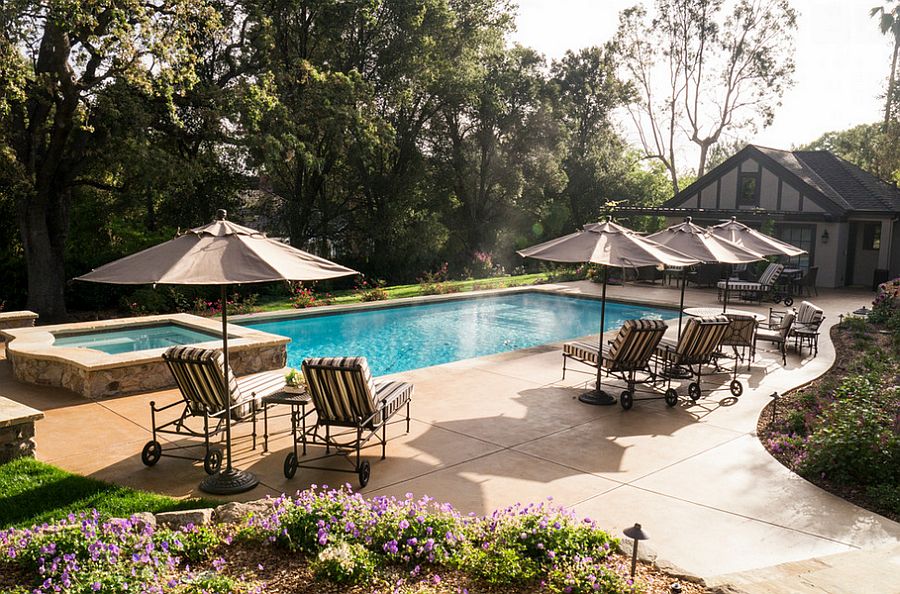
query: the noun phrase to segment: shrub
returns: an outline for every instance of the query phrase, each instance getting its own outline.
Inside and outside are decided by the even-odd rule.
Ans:
[[[255,310],[258,295],[254,294],[246,296],[242,296],[235,292],[230,299],[226,299],[226,304],[228,315],[237,315],[251,313]],[[191,313],[201,316],[208,317],[221,315],[222,311],[222,306],[221,299],[213,300],[208,300],[202,297],[196,297],[192,303],[191,309]]]
[[[801,468],[804,474],[828,479],[836,483],[870,485],[900,478],[900,436],[897,432],[895,414],[900,404],[899,391],[896,386],[884,387],[877,373],[847,377],[834,393],[835,401],[824,409],[816,428],[809,437],[807,445],[807,457]]]
[[[363,276],[356,286],[356,292],[362,302],[368,302],[386,300],[390,297],[385,288],[386,281],[382,280],[368,281]]]
[[[882,484],[870,486],[866,490],[866,495],[881,509],[889,513],[896,515],[900,515],[900,484]]]
[[[585,558],[575,558],[561,562],[549,570],[546,581],[549,592],[564,594],[615,594],[625,592],[635,592],[639,591],[637,587],[629,585],[624,579],[609,567],[601,563],[597,563],[591,557]]]
[[[120,305],[122,309],[128,311],[130,315],[137,316],[165,313],[171,312],[174,308],[174,304],[170,298],[170,295],[160,290],[149,288],[141,288],[122,298]]]
[[[349,543],[345,541],[340,541],[327,546],[319,552],[312,566],[315,573],[318,577],[324,577],[335,582],[354,584],[369,581],[374,574],[377,565],[375,555],[359,543]]]

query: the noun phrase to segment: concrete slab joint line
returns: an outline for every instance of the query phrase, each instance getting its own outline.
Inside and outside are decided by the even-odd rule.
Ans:
[[[686,385],[674,383],[681,400],[671,409],[659,400],[636,400],[633,410],[583,405],[577,399],[590,375],[574,373],[561,381],[561,343],[408,371],[396,376],[416,385],[410,433],[398,426],[388,429],[387,459],[380,461],[380,447],[362,452],[372,463],[372,475],[363,495],[428,495],[461,511],[485,514],[518,502],[539,502],[552,495],[555,502],[597,522],[615,536],[638,520],[648,530],[658,563],[671,563],[674,571],[706,580],[809,559],[900,542],[900,525],[832,496],[790,472],[767,453],[755,434],[758,416],[774,390],[780,393],[816,378],[830,367],[835,355],[827,330],[844,314],[872,301],[871,292],[824,289],[813,301],[827,312],[817,357],[789,350],[785,368],[777,352],[762,347],[748,372],[745,364],[737,373],[745,388],[741,398],[726,398],[727,391],[706,391],[696,403],[685,397]],[[152,469],[142,466],[139,456],[150,426],[148,401],[166,404],[181,400],[175,389],[102,400],[101,406],[57,388],[28,386],[15,381],[7,362],[0,365],[0,394],[44,412],[45,418],[38,422],[39,457],[70,471],[129,486],[183,497],[192,495],[203,471],[200,463],[163,457]],[[252,448],[251,424],[239,426],[235,433],[236,466],[254,472],[263,482],[253,491],[235,500],[245,501],[294,492],[314,484],[338,485],[354,478],[326,470],[303,469],[291,480],[283,478],[283,462],[290,448],[290,416],[270,419],[268,452]],[[608,288],[610,299],[669,306],[677,301],[677,288],[628,285]],[[779,581],[783,591],[809,592],[810,573],[796,565]],[[688,289],[686,302],[693,306],[715,306],[717,292]],[[599,287],[587,281],[563,286],[571,295],[597,295]],[[769,304],[740,306],[767,315]],[[733,588],[746,588],[746,580],[734,579]],[[834,568],[851,577],[849,565]],[[229,518],[245,513],[238,507]]]

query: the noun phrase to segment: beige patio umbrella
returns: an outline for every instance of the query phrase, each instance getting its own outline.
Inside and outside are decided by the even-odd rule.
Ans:
[[[709,230],[692,223],[691,217],[687,217],[683,223],[676,224],[646,237],[681,253],[697,258],[701,263],[716,263],[739,264],[762,260],[763,256],[746,249],[734,243],[715,235]],[[680,338],[683,314],[686,278],[683,273],[681,288],[681,296],[678,329],[678,337]],[[727,307],[727,280],[725,303]]]
[[[790,257],[798,256],[807,253],[805,250],[765,234],[737,221],[735,216],[728,221],[708,228],[715,235],[738,245],[746,250],[765,256],[783,255]]]
[[[226,389],[230,389],[228,374],[229,370],[226,296],[228,285],[294,280],[299,281],[322,280],[352,275],[358,272],[269,238],[261,232],[226,221],[226,210],[218,210],[216,221],[208,225],[188,230],[171,240],[105,265],[75,279],[83,281],[116,284],[221,285],[222,313],[222,336]],[[202,481],[199,487],[204,491],[215,494],[232,494],[251,490],[259,480],[250,472],[238,470],[232,466],[230,408],[226,406],[226,468]]]
[[[698,263],[697,259],[680,253],[646,238],[627,228],[607,220],[601,223],[586,224],[580,231],[518,251],[521,256],[550,261],[570,263],[595,263],[603,266],[603,275],[601,303],[600,347],[602,351],[602,337],[605,330],[605,313],[608,267],[638,267],[662,264],[673,266],[687,266]],[[590,404],[607,405],[617,403],[615,398],[599,389],[601,368],[597,368],[597,388],[580,396],[578,400]]]

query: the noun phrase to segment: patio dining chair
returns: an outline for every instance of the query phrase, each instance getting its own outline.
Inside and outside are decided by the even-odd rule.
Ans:
[[[773,343],[778,347],[782,357],[783,365],[786,365],[786,347],[795,318],[795,314],[792,310],[785,312],[770,312],[770,320],[766,327],[759,328],[756,335],[756,342],[761,340]]]
[[[626,411],[633,406],[636,385],[655,382],[655,376],[650,369],[649,362],[668,327],[662,320],[626,320],[614,338],[600,350],[598,344],[583,342],[571,342],[563,345],[563,380],[565,376],[567,359],[572,359],[598,369],[598,383],[597,390],[601,390],[600,381],[602,371],[626,383],[626,388],[620,396],[620,404]],[[677,395],[665,397],[668,405],[673,406],[677,403]],[[636,375],[640,372],[646,373],[645,379],[639,381]]]
[[[795,338],[795,346],[802,355],[802,346],[808,343],[815,356],[817,353],[819,330],[825,318],[823,310],[817,306],[807,301],[803,301],[797,310],[794,323],[790,331],[789,336]]]
[[[746,315],[727,313],[724,315],[729,319],[730,323],[721,343],[722,347],[731,346],[734,353],[735,359],[743,361],[746,357],[748,370],[750,369],[751,362],[755,356],[755,339],[759,323],[755,317]]]
[[[405,408],[406,433],[410,427],[410,404],[413,391],[413,384],[397,381],[374,381],[366,357],[342,357],[338,358],[312,358],[304,360],[302,369],[316,414],[316,424],[305,434],[298,434],[294,423],[293,451],[287,455],[284,464],[285,478],[293,478],[298,468],[313,468],[356,473],[361,487],[366,487],[370,477],[370,463],[361,459],[361,449],[372,439],[381,444],[381,460],[386,457],[387,426],[405,419],[391,420]],[[306,459],[301,465],[297,449],[298,442],[303,444],[325,446],[325,455]],[[351,463],[352,470],[339,469],[311,464],[334,456],[341,456]]]
[[[688,394],[692,401],[699,399],[702,393],[701,388],[705,366],[716,364],[715,358],[730,324],[730,321],[724,314],[711,317],[691,317],[687,322],[677,343],[670,340],[662,340],[655,353],[657,363],[663,366],[662,374],[667,378],[669,389],[673,378],[693,380],[688,384]],[[735,396],[741,396],[744,386],[736,379],[736,372],[729,386],[731,393]]]
[[[818,267],[811,267],[803,276],[794,283],[794,287],[799,295],[803,293],[808,297],[811,297],[813,292],[818,297],[818,292],[816,287],[818,271]]]
[[[224,356],[220,350],[185,346],[174,346],[165,351],[162,356],[172,373],[183,400],[157,408],[155,401],[150,401],[152,438],[142,449],[141,460],[147,466],[154,466],[162,456],[203,461],[205,472],[215,474],[220,469],[223,457],[222,449],[212,445],[212,440],[225,431],[227,420],[226,410],[230,408],[232,424],[249,421],[253,423],[253,448],[256,448],[256,414],[262,399],[281,390],[285,385],[283,372],[279,370],[238,377],[229,369],[229,400],[226,393]],[[164,449],[158,438],[159,434],[203,439],[203,444],[169,445]],[[164,451],[169,450],[179,451],[203,445],[204,457],[198,458]],[[157,414],[172,409],[180,409],[178,417],[158,424]],[[202,427],[194,419],[202,419]]]

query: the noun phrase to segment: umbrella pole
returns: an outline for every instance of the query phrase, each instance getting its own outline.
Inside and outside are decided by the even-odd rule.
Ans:
[[[603,265],[603,278],[601,300],[601,316],[600,335],[598,349],[597,376],[595,389],[580,395],[579,400],[585,403],[595,405],[612,405],[617,402],[615,398],[601,390],[602,354],[605,325],[606,292],[608,279],[608,266]]]
[[[232,463],[232,442],[231,438],[232,404],[229,373],[230,368],[228,348],[227,315],[227,286],[222,284],[221,291],[222,323],[222,337],[223,349],[225,402],[226,440],[225,469],[204,479],[199,486],[202,491],[213,494],[226,495],[241,493],[253,489],[259,482],[256,476],[249,472],[234,469]]]
[[[680,306],[679,311],[678,326],[677,339],[680,340],[681,333],[682,327],[682,321],[684,309],[686,279],[687,267],[685,266],[682,273],[682,280],[680,296]]]

